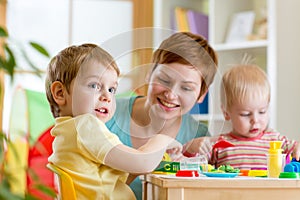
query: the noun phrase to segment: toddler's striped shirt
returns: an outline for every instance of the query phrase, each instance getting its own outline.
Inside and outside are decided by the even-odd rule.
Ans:
[[[281,136],[278,132],[271,130],[267,130],[255,138],[243,138],[236,136],[231,133],[223,134],[220,135],[220,139],[223,139],[232,143],[236,146],[232,147],[222,148],[215,149],[212,153],[210,163],[215,165],[215,167],[219,167],[221,165],[230,165],[235,168],[243,169],[260,168],[267,169],[267,159],[266,154],[268,153],[270,146],[269,141],[282,141],[282,147],[283,151],[282,153],[288,156],[291,154],[293,149],[297,141],[289,140],[285,136]]]

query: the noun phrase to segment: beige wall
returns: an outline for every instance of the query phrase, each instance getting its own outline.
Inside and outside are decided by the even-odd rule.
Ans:
[[[299,26],[300,18],[300,0],[279,0],[277,8],[277,48],[277,62],[278,66],[277,75],[278,80],[277,84],[277,129],[283,134],[300,141],[300,24]]]

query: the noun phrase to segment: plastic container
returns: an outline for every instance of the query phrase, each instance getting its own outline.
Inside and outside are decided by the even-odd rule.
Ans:
[[[284,154],[279,153],[277,154],[269,154],[267,155],[268,169],[268,177],[273,178],[278,178],[280,174],[283,170],[285,165],[285,159],[286,155]]]
[[[270,147],[269,152],[267,155],[268,176],[268,177],[273,178],[278,178],[280,174],[283,170],[285,165],[286,158],[286,154],[282,154],[281,144],[283,143],[280,141],[271,141],[270,143]]]
[[[180,162],[180,170],[196,170],[200,172],[200,173],[209,171],[208,170],[208,162],[205,156],[196,156],[198,157],[183,158]]]

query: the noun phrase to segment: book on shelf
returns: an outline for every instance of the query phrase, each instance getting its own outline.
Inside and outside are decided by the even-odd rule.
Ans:
[[[208,114],[208,108],[209,98],[209,94],[207,94],[202,103],[196,103],[193,107],[190,112],[190,114]]]
[[[208,40],[208,19],[209,21],[208,15],[205,14],[191,9],[187,9],[178,6],[174,8],[174,12],[171,15],[171,25],[173,30],[176,30],[181,32],[185,31],[189,31],[193,33],[202,35],[203,36]]]
[[[189,25],[190,30],[192,33],[199,34],[203,36],[208,40],[208,16],[205,14],[198,12],[194,10],[189,9],[186,14],[187,14],[187,17]]]
[[[174,11],[175,15],[175,21],[176,29],[174,30],[177,30],[181,32],[190,31],[189,28],[189,26],[187,16],[187,9],[180,7],[175,7]]]

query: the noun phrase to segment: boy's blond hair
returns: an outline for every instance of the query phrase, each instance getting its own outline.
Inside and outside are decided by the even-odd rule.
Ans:
[[[60,111],[59,107],[54,100],[51,91],[51,84],[56,81],[60,81],[66,88],[67,91],[70,92],[70,87],[72,80],[76,77],[80,67],[91,62],[91,61],[99,63],[107,67],[115,70],[119,77],[120,71],[112,56],[107,52],[98,46],[94,44],[83,44],[78,46],[74,45],[66,48],[59,52],[56,56],[52,58],[47,68],[45,86],[47,98],[51,107],[51,111],[54,117],[58,117]]]
[[[249,102],[255,99],[270,101],[270,85],[266,73],[259,67],[255,65],[250,65],[237,65],[233,67],[226,71],[222,78],[220,91],[221,103],[222,109],[226,111],[231,108],[234,103],[241,103],[241,104]]]

